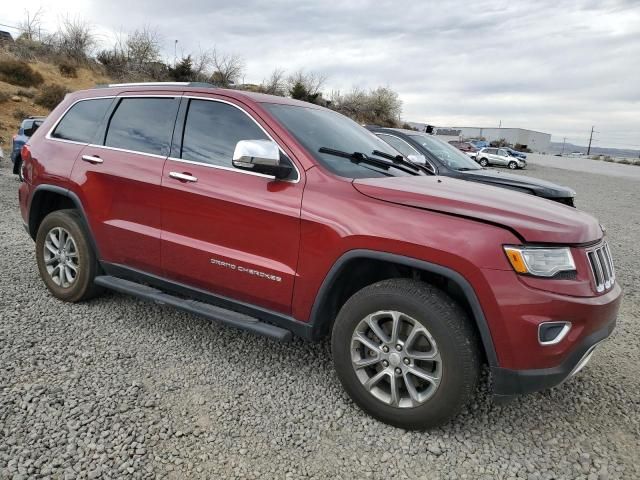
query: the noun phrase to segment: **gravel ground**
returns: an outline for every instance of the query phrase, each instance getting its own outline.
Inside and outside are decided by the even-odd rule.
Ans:
[[[429,432],[406,432],[369,419],[350,402],[333,373],[328,343],[310,344],[299,340],[283,345],[166,308],[112,293],[85,304],[66,304],[51,298],[38,277],[32,242],[22,228],[16,201],[17,180],[9,173],[6,160],[0,170],[0,409],[0,478],[367,478],[454,478],[597,479],[640,478],[640,355],[638,335],[639,297],[634,288],[640,281],[639,182],[533,166],[527,173],[570,185],[579,192],[579,206],[599,216],[610,232],[610,243],[626,295],[616,331],[581,374],[556,389],[519,398],[506,405],[495,405],[481,386],[476,402],[449,425]]]

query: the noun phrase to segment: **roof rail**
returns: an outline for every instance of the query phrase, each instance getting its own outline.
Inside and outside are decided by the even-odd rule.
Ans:
[[[102,84],[98,84],[95,88],[125,87],[132,86],[177,86],[200,87],[215,88],[216,86],[210,83],[204,82],[133,82],[131,83],[122,83]]]

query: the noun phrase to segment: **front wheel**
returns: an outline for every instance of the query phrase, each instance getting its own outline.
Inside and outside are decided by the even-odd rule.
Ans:
[[[444,423],[456,414],[472,398],[479,376],[480,358],[475,334],[463,310],[441,290],[423,282],[407,279],[392,279],[373,284],[356,293],[345,303],[337,317],[332,331],[332,352],[337,375],[348,394],[365,412],[386,423],[407,429],[425,429]]]
[[[515,170],[517,167],[517,163],[514,161],[510,161],[508,164],[508,168],[512,170]]]
[[[486,158],[482,158],[479,162],[479,164],[483,167],[487,167],[488,165],[488,160]]]

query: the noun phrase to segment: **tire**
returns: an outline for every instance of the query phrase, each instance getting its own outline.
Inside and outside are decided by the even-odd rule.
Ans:
[[[20,157],[17,157],[15,161],[13,171],[13,173],[18,175],[18,179],[22,182],[24,181],[24,178],[22,170],[22,161]]]
[[[54,297],[69,302],[78,302],[90,299],[100,293],[102,289],[94,284],[94,280],[99,271],[99,266],[96,255],[91,245],[89,236],[84,226],[84,222],[77,210],[67,209],[55,211],[46,216],[39,226],[36,238],[36,257],[40,275],[47,287]],[[65,247],[60,249],[55,240],[57,238],[59,244],[61,237]]]
[[[482,158],[481,160],[480,158],[479,164],[483,167],[487,167],[488,165],[488,160],[486,158]]]
[[[481,360],[476,334],[463,309],[441,290],[420,281],[408,279],[390,279],[368,286],[353,295],[340,310],[332,329],[332,355],[338,378],[349,395],[360,408],[375,418],[392,425],[410,430],[431,428],[444,423],[457,414],[474,395],[479,376]],[[384,320],[388,312],[394,312],[402,326],[397,342],[404,343],[399,352],[371,332],[363,333],[362,325],[368,326],[368,319],[382,329],[381,335],[392,333],[391,318]],[[415,328],[427,331],[412,341],[407,333]],[[358,335],[368,335],[369,346],[378,350],[371,350],[354,337]],[[414,371],[421,374],[428,373],[435,381],[421,381],[414,375]],[[368,390],[364,384],[375,377],[383,378]],[[400,386],[395,401],[391,389],[392,381]],[[414,359],[417,354],[438,359],[433,361]],[[353,361],[373,364],[366,367],[356,367]],[[429,345],[427,351],[417,349],[419,345]],[[407,382],[412,383],[414,394],[410,393]]]
[[[514,161],[510,161],[508,164],[508,168],[512,170],[518,169],[517,168],[517,163]]]

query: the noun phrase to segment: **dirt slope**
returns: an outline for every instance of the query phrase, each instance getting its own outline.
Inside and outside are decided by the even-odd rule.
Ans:
[[[0,146],[4,152],[6,159],[8,159],[11,146],[11,138],[17,131],[23,117],[34,115],[48,115],[48,110],[34,103],[33,97],[39,93],[39,88],[26,88],[0,81],[0,100],[3,96],[2,92],[10,95],[9,99],[0,103]],[[77,78],[65,78],[60,74],[56,65],[40,62],[35,62],[30,65],[44,77],[44,82],[41,87],[51,83],[62,85],[71,91],[89,88],[101,83],[109,83],[109,79],[100,73],[86,68],[77,68]]]

